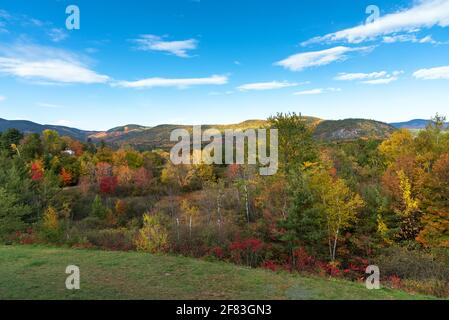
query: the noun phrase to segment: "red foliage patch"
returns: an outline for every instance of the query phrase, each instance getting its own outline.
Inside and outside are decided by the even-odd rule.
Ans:
[[[105,176],[100,179],[100,192],[104,194],[113,194],[115,191],[118,185],[118,181],[117,177],[111,176]]]
[[[34,181],[40,181],[43,179],[44,175],[44,170],[43,165],[41,161],[36,161],[31,164],[31,179]]]

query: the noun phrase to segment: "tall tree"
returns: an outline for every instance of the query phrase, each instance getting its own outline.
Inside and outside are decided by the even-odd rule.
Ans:
[[[300,115],[302,114],[290,113],[278,113],[277,115],[269,118],[268,121],[271,128],[278,129],[279,149],[279,157],[280,169],[287,173],[292,168],[296,166],[301,165],[306,162],[313,162],[317,160],[317,150],[312,136],[313,130],[311,126],[307,124],[307,120]]]
[[[22,230],[26,226],[23,220],[25,216],[29,214],[31,210],[29,206],[22,204],[17,196],[9,192],[3,188],[0,188],[0,239],[3,239],[13,232]]]

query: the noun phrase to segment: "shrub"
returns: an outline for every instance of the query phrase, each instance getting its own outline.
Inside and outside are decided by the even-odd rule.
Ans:
[[[400,285],[411,290],[415,290],[422,293],[436,295],[440,297],[449,296],[449,270],[447,262],[448,256],[448,251],[435,253],[421,250],[409,250],[405,248],[393,247],[383,250],[383,253],[376,259],[375,263],[379,266],[382,276],[390,280],[395,288]],[[396,279],[400,279],[399,283]]]
[[[413,280],[403,280],[401,284],[401,288],[408,291],[417,292],[424,294],[431,295],[442,298],[445,298],[449,296],[449,287],[447,283],[443,281],[434,279],[424,280],[419,281]]]
[[[135,240],[135,244],[138,250],[152,253],[164,252],[167,248],[168,242],[168,233],[166,229],[161,222],[161,218],[158,214],[154,215],[147,213],[143,217],[143,227],[139,231],[137,236]]]
[[[62,234],[62,228],[60,224],[58,214],[54,207],[48,207],[44,214],[42,222],[41,233],[42,238],[47,241],[55,243],[60,242]]]
[[[240,264],[244,264],[248,266],[255,267],[260,265],[262,258],[262,251],[264,248],[264,244],[260,239],[250,238],[242,241],[236,241],[230,244],[229,248],[233,262]]]
[[[380,268],[381,272],[385,275],[396,275],[403,279],[423,280],[434,279],[445,281],[449,283],[449,267],[441,260],[437,260],[436,256],[430,252],[426,252],[421,250],[408,250],[404,248],[392,247],[384,250],[383,254],[378,257],[376,263]]]
[[[135,236],[135,232],[130,230],[124,229],[106,229],[102,230],[92,230],[86,233],[86,239],[90,245],[109,250],[120,251],[128,251],[133,250],[136,248],[133,241]],[[78,244],[86,244],[86,242],[84,241]],[[83,240],[83,238],[80,239]]]

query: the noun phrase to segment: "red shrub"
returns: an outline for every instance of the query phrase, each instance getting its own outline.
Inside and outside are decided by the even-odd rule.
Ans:
[[[396,289],[401,288],[402,282],[401,278],[400,277],[396,275],[392,275],[387,278],[387,282],[391,288]]]
[[[117,188],[118,182],[117,178],[112,176],[105,176],[100,179],[100,189],[101,193],[107,194],[111,194],[115,192],[116,188]]]
[[[34,181],[41,181],[44,175],[44,170],[42,161],[39,160],[34,162],[31,165],[31,179]]]
[[[298,271],[312,271],[317,268],[316,267],[316,262],[314,258],[308,254],[306,250],[303,248],[299,248],[294,251],[293,254],[294,259],[295,263],[295,269]]]
[[[219,259],[223,259],[224,255],[224,252],[222,248],[217,246],[217,247],[212,248],[212,250],[211,251],[214,256]]]
[[[266,261],[262,264],[262,268],[271,270],[272,271],[276,271],[281,267],[273,261],[272,260],[268,260]]]
[[[239,241],[235,241],[228,247],[231,253],[231,257],[234,263],[242,264],[243,263],[249,266],[256,266],[260,264],[259,259],[260,261],[260,256],[261,252],[264,248],[264,244],[260,239],[250,238],[245,240]]]

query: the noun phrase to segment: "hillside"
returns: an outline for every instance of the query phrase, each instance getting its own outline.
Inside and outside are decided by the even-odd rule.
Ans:
[[[61,135],[65,135],[85,142],[89,138],[96,142],[102,141],[116,146],[129,145],[141,150],[162,149],[168,149],[176,143],[170,141],[170,133],[175,129],[183,128],[191,131],[193,126],[183,125],[164,124],[153,127],[149,127],[133,124],[117,127],[104,132],[94,131],[85,131],[68,127],[49,125],[42,125],[29,121],[25,121],[19,120],[11,121],[0,119],[0,132],[10,128],[16,128],[26,133],[40,133],[46,129],[56,130]],[[344,140],[350,140],[362,138],[386,138],[396,129],[392,126],[378,121],[360,119],[332,120],[323,120],[313,117],[304,117],[305,121],[315,128],[314,136],[318,139],[327,141]],[[267,126],[267,120],[248,120],[237,124],[219,125],[203,125],[202,129],[216,128],[222,132],[227,129],[241,129],[241,130],[262,128]]]
[[[139,149],[154,149],[159,148],[164,149],[168,149],[176,143],[170,141],[170,135],[173,130],[178,129],[185,129],[191,132],[192,130],[192,126],[184,125],[178,125],[165,124],[141,130],[133,130],[126,134],[108,134],[102,139],[106,142],[118,145],[131,145]],[[262,120],[248,120],[241,123],[226,125],[203,125],[202,130],[213,128],[223,131],[227,129],[239,129],[244,130],[254,128],[261,128],[266,126],[266,121]],[[98,135],[90,137],[93,138],[98,137]]]
[[[88,137],[94,140],[102,140],[106,141],[113,140],[120,138],[120,137],[128,135],[132,133],[141,132],[142,132],[151,128],[149,127],[141,126],[139,125],[131,124],[129,125],[121,126],[113,128],[109,130],[103,132],[99,132],[89,135]]]
[[[63,126],[49,125],[43,125],[35,123],[30,121],[22,120],[6,120],[0,118],[0,132],[4,131],[8,129],[13,128],[17,129],[25,133],[40,133],[43,131],[48,129],[57,131],[61,136],[69,136],[73,138],[82,141],[86,141],[87,137],[96,133],[93,131],[86,131],[74,128],[67,127]]]
[[[360,119],[346,119],[344,120],[326,120],[319,123],[316,128],[314,134],[315,138],[326,141],[347,140],[352,140],[360,138],[369,139],[383,139],[387,137],[397,129],[388,124],[379,121]]]
[[[344,281],[279,273],[258,269],[249,269],[220,262],[209,262],[181,257],[154,255],[132,252],[114,252],[41,247],[37,246],[0,246],[0,299],[161,299],[223,299],[246,300],[273,299],[385,299],[424,299],[429,297],[409,294],[389,289],[368,290],[361,284]],[[66,266],[75,264],[80,268],[81,290],[70,291],[65,288]]]
[[[401,122],[391,123],[392,126],[398,129],[425,129],[426,127],[430,122],[430,120],[419,119],[416,119],[405,122]],[[448,127],[449,125],[449,121],[447,124],[446,122],[446,127]]]

